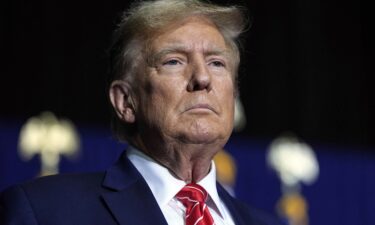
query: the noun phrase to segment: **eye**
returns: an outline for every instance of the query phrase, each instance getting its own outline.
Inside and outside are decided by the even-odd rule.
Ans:
[[[210,64],[216,67],[225,67],[225,64],[221,61],[215,60],[217,61],[214,61],[210,62]]]
[[[174,59],[170,60],[169,60],[163,63],[163,65],[167,65],[172,66],[181,64],[182,63],[178,60]]]

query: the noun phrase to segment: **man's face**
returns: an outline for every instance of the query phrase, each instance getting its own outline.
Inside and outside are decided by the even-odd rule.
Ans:
[[[201,18],[192,18],[180,24],[171,27],[151,41],[144,72],[137,75],[135,91],[136,108],[135,116],[140,128],[141,136],[146,135],[148,139],[153,135],[180,141],[185,143],[204,144],[218,142],[224,144],[229,137],[232,130],[234,109],[234,74],[233,57],[220,32],[211,24]]]

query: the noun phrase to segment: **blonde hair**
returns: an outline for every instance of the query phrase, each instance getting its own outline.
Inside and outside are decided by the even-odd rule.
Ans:
[[[235,6],[221,6],[210,3],[197,0],[157,0],[155,1],[138,1],[132,4],[129,10],[124,13],[120,22],[114,33],[110,53],[110,74],[109,85],[114,80],[120,79],[129,81],[132,84],[137,73],[137,69],[143,56],[141,52],[145,50],[148,41],[155,35],[168,26],[194,16],[202,17],[212,22],[223,36],[226,43],[233,53],[234,76],[237,79],[238,68],[240,60],[240,56],[238,44],[238,37],[244,31],[247,22],[244,16],[242,8]],[[113,127],[115,133],[121,139],[127,129],[124,129],[125,125],[114,116]]]

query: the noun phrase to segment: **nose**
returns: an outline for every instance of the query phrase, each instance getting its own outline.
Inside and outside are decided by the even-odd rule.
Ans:
[[[204,60],[202,59],[200,60],[195,60],[195,61],[192,66],[191,75],[187,88],[189,92],[204,90],[206,89],[208,93],[212,89],[211,82],[211,76],[209,72],[206,64]]]

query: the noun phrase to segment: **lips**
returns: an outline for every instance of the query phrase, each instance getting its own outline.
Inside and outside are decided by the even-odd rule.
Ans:
[[[216,113],[216,110],[211,105],[203,103],[197,103],[199,104],[194,104],[186,108],[185,112],[190,111],[202,112],[209,111]]]

